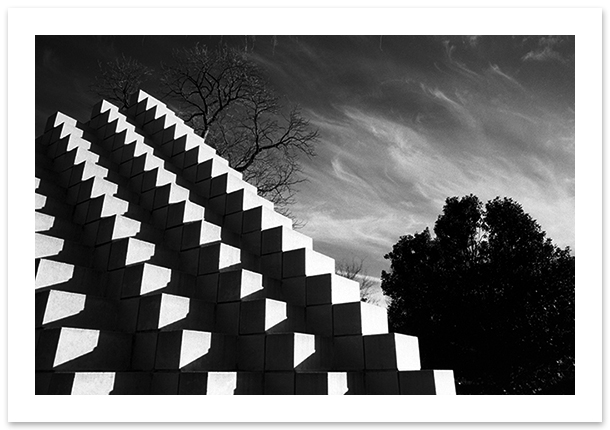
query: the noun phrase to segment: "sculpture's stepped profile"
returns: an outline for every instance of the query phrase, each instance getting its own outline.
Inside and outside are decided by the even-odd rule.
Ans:
[[[258,196],[256,191],[161,102],[140,91],[125,116],[105,100],[96,105],[86,125],[59,113],[49,118],[44,135],[36,139],[36,281],[36,394],[456,394],[452,371],[421,370],[417,337],[388,333],[386,309],[360,301],[358,284],[334,274],[334,260],[313,250],[311,239],[292,229],[291,220],[273,211],[273,204]]]

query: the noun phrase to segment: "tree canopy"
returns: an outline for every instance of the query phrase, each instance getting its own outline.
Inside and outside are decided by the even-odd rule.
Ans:
[[[160,93],[164,101],[170,105],[182,119],[204,138],[207,144],[215,148],[219,155],[227,159],[231,167],[243,174],[244,179],[257,187],[260,195],[272,201],[280,212],[290,216],[289,206],[293,203],[297,184],[302,182],[300,160],[301,156],[314,157],[318,133],[303,116],[298,106],[286,107],[266,79],[263,70],[243,51],[222,45],[214,49],[197,45],[174,51],[171,59],[161,65],[160,71],[156,71],[131,58],[121,57],[106,64],[100,64],[100,74],[91,88],[99,95],[125,109],[129,106],[129,96],[136,91],[144,81],[152,81],[153,94]]]
[[[557,392],[574,393],[574,289],[575,285],[574,260],[569,248],[561,249],[554,245],[536,221],[516,202],[509,198],[495,198],[484,205],[475,195],[448,198],[431,234],[428,228],[412,235],[402,236],[385,258],[391,260],[391,271],[382,273],[382,290],[392,300],[388,311],[393,331],[419,336],[422,363],[427,368],[448,368],[454,370],[458,384],[458,392],[478,394],[532,394]]]

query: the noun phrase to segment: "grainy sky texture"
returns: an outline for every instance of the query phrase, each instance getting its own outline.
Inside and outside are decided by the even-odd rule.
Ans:
[[[383,257],[402,234],[411,234],[433,226],[447,197],[474,194],[484,201],[505,195],[519,202],[537,221],[558,246],[574,248],[575,74],[575,46],[573,37],[549,36],[391,36],[255,36],[224,37],[221,41],[245,50],[265,69],[272,85],[291,103],[298,103],[321,135],[316,157],[303,160],[306,183],[301,185],[293,213],[308,223],[302,231],[314,239],[314,248],[339,260],[364,259],[368,274],[375,277],[390,267]],[[197,43],[215,46],[222,38],[203,36],[145,36],[111,37],[58,36],[36,38],[36,135],[41,134],[47,117],[58,110],[85,122],[98,97],[87,90],[97,72],[97,61],[107,62],[124,53],[155,69],[171,59],[172,49]],[[154,83],[143,88],[156,96]]]

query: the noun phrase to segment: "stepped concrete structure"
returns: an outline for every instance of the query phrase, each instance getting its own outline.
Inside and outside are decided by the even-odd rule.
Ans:
[[[44,134],[36,139],[35,224],[36,394],[200,394],[318,394],[456,394],[452,370],[421,370],[417,337],[389,333],[386,310],[360,301],[358,283],[335,275],[335,260],[313,250],[312,239],[292,229],[291,220],[275,212],[273,204],[257,195],[257,190],[161,102],[140,90],[125,115],[105,100],[95,106],[89,121],[83,124],[59,112],[48,119]]]

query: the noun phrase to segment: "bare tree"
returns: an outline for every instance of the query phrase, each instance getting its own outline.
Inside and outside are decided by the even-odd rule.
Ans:
[[[364,260],[360,259],[352,258],[351,262],[345,261],[336,262],[336,274],[340,275],[348,279],[354,280],[360,283],[360,294],[362,302],[371,302],[372,295],[375,293],[375,283],[365,272],[363,268]]]
[[[222,156],[228,160],[230,166],[244,175],[244,179],[259,188],[259,194],[274,202],[280,211],[289,214],[288,206],[294,202],[295,185],[304,180],[299,176],[300,168],[299,157],[303,155],[311,157],[315,155],[314,145],[318,137],[318,130],[311,130],[309,122],[303,118],[298,106],[288,110],[282,107],[280,99],[273,91],[256,64],[249,60],[246,53],[224,46],[213,50],[197,45],[192,48],[185,48],[175,51],[172,64],[164,66],[163,84],[166,90],[166,96],[177,104],[178,114]]]
[[[184,48],[174,51],[171,62],[163,64],[159,80],[164,92],[164,99],[188,125],[204,138],[206,143],[216,149],[219,155],[227,159],[231,167],[242,173],[245,180],[257,187],[260,195],[273,202],[279,212],[293,218],[289,208],[293,203],[297,185],[302,181],[300,160],[302,156],[311,157],[315,155],[315,144],[318,139],[318,131],[311,129],[309,121],[303,117],[299,107],[286,108],[264,77],[262,70],[248,57],[249,53],[223,45],[213,50],[199,44],[191,48]],[[92,88],[95,92],[123,108],[129,107],[129,95],[137,91],[140,84],[152,74],[152,70],[133,59],[123,56],[112,62],[100,65],[101,72]],[[294,220],[295,228],[304,225],[300,221]]]
[[[153,75],[154,69],[147,67],[135,59],[122,55],[113,61],[105,63],[98,62],[99,69],[99,73],[91,87],[93,92],[111,102],[114,102],[120,109],[124,110],[128,108],[130,104],[130,98],[149,77]]]

